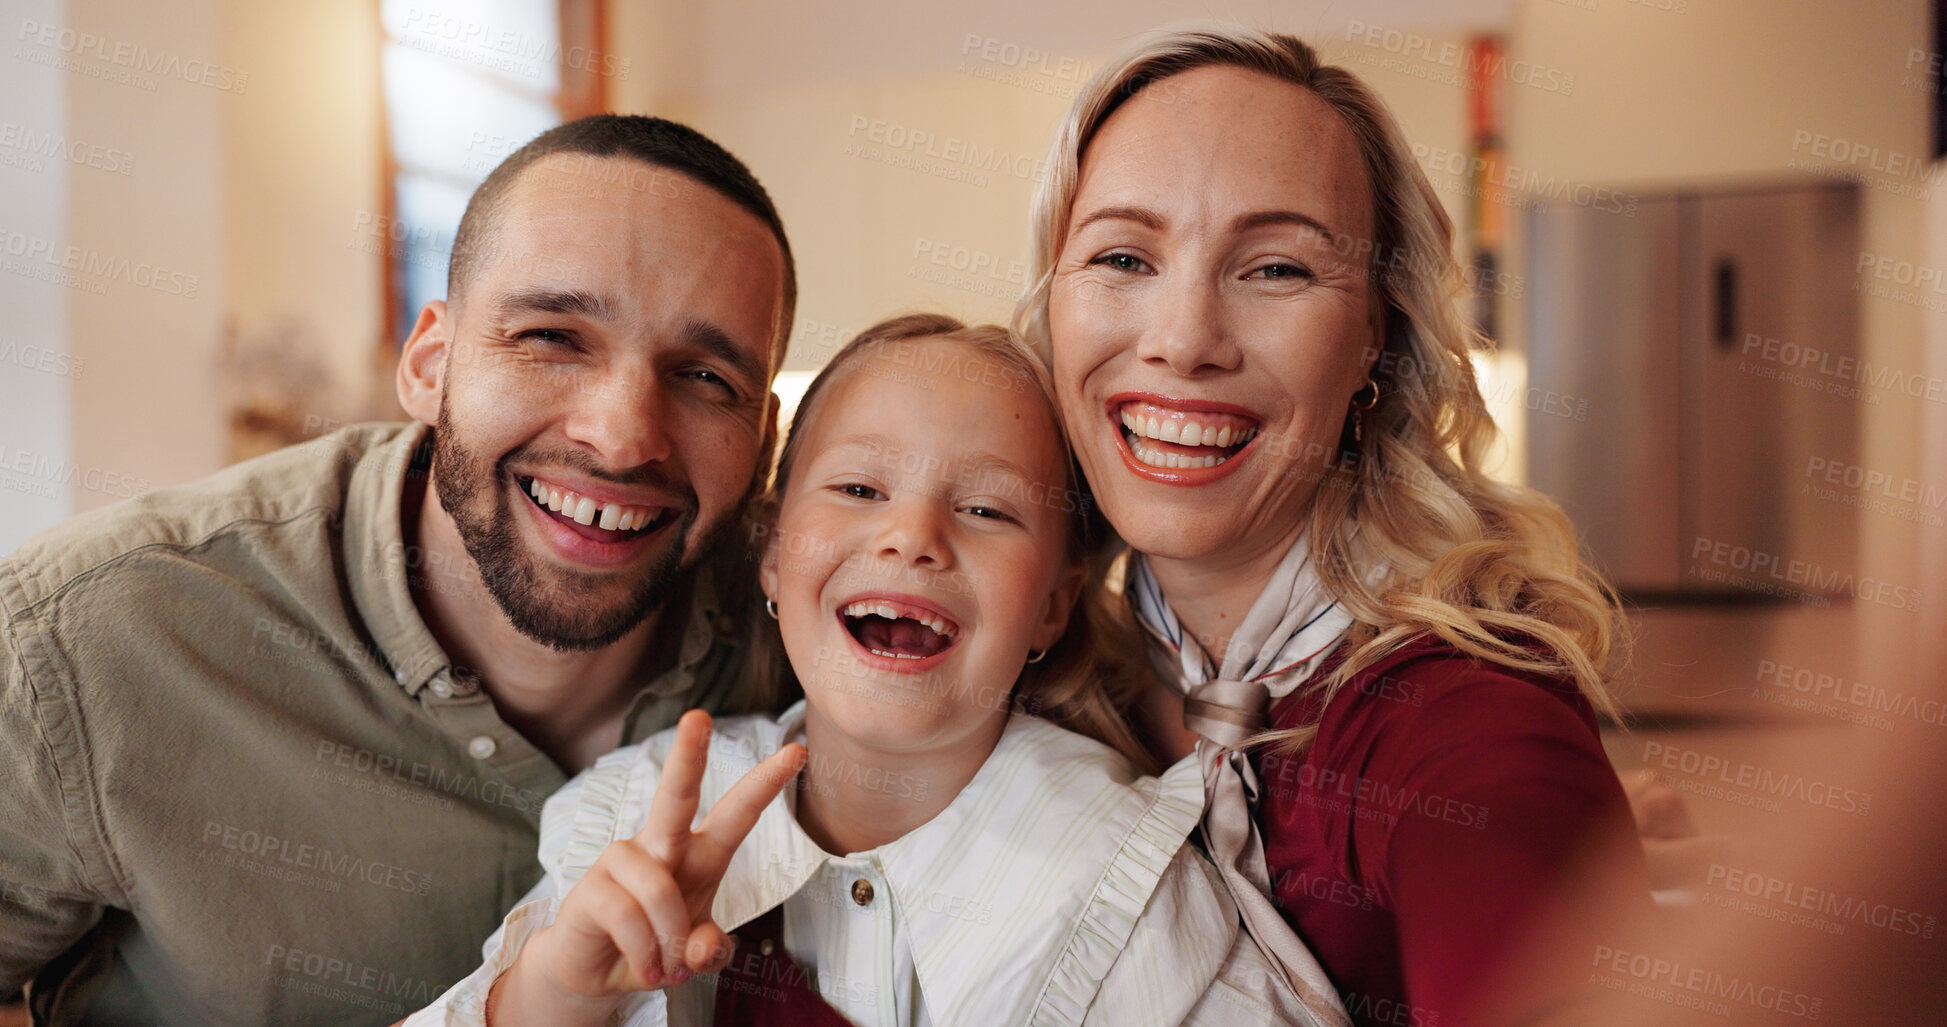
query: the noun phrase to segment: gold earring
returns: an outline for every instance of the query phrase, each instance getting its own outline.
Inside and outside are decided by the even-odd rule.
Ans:
[[[1363,386],[1355,392],[1352,398],[1353,419],[1355,442],[1363,441],[1363,413],[1374,408],[1379,400],[1379,387],[1377,382],[1369,376]],[[1370,389],[1370,397],[1363,402],[1359,402],[1359,397]]]

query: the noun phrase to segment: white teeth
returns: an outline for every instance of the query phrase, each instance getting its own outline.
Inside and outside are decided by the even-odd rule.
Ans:
[[[544,487],[538,479],[530,479],[530,484],[529,489],[530,495],[545,502]]]
[[[1204,425],[1189,419],[1166,418],[1162,419],[1151,416],[1140,416],[1125,409],[1120,412],[1120,419],[1124,427],[1140,438],[1189,446],[1226,447],[1247,442],[1256,434],[1257,428],[1235,428],[1229,425],[1217,426]],[[1198,462],[1212,457],[1184,458],[1181,466],[1215,466]],[[1157,459],[1144,461],[1166,467],[1161,460],[1161,454],[1156,454]],[[1223,458],[1214,458],[1219,464]]]
[[[602,505],[598,526],[605,530],[615,530],[619,525],[622,514],[622,507],[613,503]]]
[[[1166,452],[1144,445],[1143,440],[1139,439],[1130,445],[1132,454],[1140,461],[1151,466],[1168,469],[1190,469],[1216,467],[1232,458],[1228,455],[1185,456]]]
[[[846,617],[857,617],[875,615],[891,620],[901,619],[902,615],[888,603],[867,600],[854,602],[841,609],[841,614]],[[950,637],[955,633],[951,623],[942,618],[928,615],[908,617],[938,633]],[[888,653],[883,655],[897,655]]]
[[[594,522],[597,507],[594,500],[588,497],[580,497],[571,516],[578,524],[589,525]]]
[[[560,489],[548,487],[546,491],[546,504],[551,511],[560,511],[562,507],[564,496]]]
[[[634,530],[636,514],[634,511],[628,511],[621,514],[618,520],[617,530]]]

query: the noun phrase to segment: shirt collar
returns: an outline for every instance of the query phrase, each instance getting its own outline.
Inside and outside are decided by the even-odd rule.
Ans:
[[[415,422],[400,430],[393,438],[367,451],[359,460],[348,488],[343,525],[350,591],[363,622],[400,685],[411,695],[451,663],[423,620],[410,593],[409,574],[423,563],[423,553],[406,543],[402,530],[402,502],[408,481],[423,483],[430,471],[430,435],[427,426]]]
[[[826,852],[803,831],[793,813],[788,790],[768,805],[729,865],[715,897],[713,917],[731,931],[790,899],[814,879],[827,863],[873,863],[885,877],[930,1002],[942,1009],[977,1009],[997,978],[1028,988],[1055,971],[1080,926],[1099,914],[1104,879],[1128,882],[1136,893],[1114,918],[1132,923],[1168,861],[1195,826],[1202,808],[1201,772],[1194,758],[1182,761],[1159,778],[1132,779],[1125,762],[1101,745],[1032,716],[1012,715],[993,753],[964,789],[932,820],[886,846],[841,857]],[[801,734],[805,706],[801,700],[775,722],[756,721],[750,745],[732,737],[728,747],[737,757],[713,750],[701,791],[712,802],[728,790],[755,762]],[[1037,861],[1032,881],[995,882],[992,869],[1019,861],[1019,824],[1034,822],[1050,857]],[[976,915],[932,915],[941,895],[977,901]],[[975,965],[1005,970],[1000,978],[965,971]],[[1158,856],[1161,861],[1132,873],[1130,869]]]

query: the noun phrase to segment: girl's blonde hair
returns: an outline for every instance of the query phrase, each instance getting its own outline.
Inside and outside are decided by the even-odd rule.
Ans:
[[[780,455],[771,488],[758,502],[757,520],[772,531],[805,437],[829,383],[860,362],[876,356],[906,364],[918,371],[949,368],[951,358],[927,351],[948,344],[969,348],[988,363],[976,372],[994,387],[1033,394],[1046,406],[1066,476],[1061,493],[1044,500],[1067,512],[1066,559],[1086,567],[1087,578],[1064,632],[1039,661],[1026,665],[1013,687],[1013,707],[1109,745],[1131,760],[1141,772],[1155,772],[1157,764],[1126,718],[1151,680],[1132,626],[1115,611],[1119,601],[1103,584],[1113,552],[1105,543],[1112,535],[1094,512],[1063,435],[1051,380],[1043,363],[1011,331],[996,325],[969,326],[943,314],[911,314],[882,321],[858,334],[821,369],[802,396]],[[756,695],[785,695],[801,690],[784,652],[777,622],[762,615],[751,618],[755,633],[750,661]]]
[[[1058,131],[1033,207],[1033,253],[1028,285],[1015,311],[1016,330],[1045,357],[1051,355],[1048,309],[1054,264],[1063,244],[1084,153],[1100,126],[1129,97],[1172,75],[1204,66],[1234,66],[1301,86],[1335,109],[1358,142],[1374,200],[1371,279],[1385,305],[1383,347],[1371,372],[1380,392],[1376,406],[1364,412],[1362,440],[1348,426],[1340,442],[1342,459],[1321,473],[1303,533],[1325,586],[1355,618],[1348,657],[1329,678],[1313,683],[1325,704],[1357,673],[1421,635],[1432,633],[1465,654],[1515,669],[1570,678],[1604,714],[1617,715],[1606,681],[1621,622],[1616,596],[1582,559],[1573,527],[1555,503],[1534,490],[1492,481],[1481,468],[1496,431],[1477,384],[1468,350],[1489,344],[1458,310],[1464,283],[1452,254],[1453,226],[1387,107],[1355,75],[1322,63],[1312,47],[1293,37],[1230,26],[1192,26],[1155,32],[1097,71],[1074,101]],[[1261,738],[1307,745],[1315,726]]]

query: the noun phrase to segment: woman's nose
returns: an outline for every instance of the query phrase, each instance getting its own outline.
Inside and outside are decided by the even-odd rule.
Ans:
[[[1242,352],[1234,342],[1226,321],[1218,283],[1201,277],[1174,276],[1159,283],[1152,295],[1154,303],[1138,343],[1138,356],[1147,363],[1164,365],[1180,377],[1188,378],[1237,368]]]

